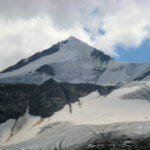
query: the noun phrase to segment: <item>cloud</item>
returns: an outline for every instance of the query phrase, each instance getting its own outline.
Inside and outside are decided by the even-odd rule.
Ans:
[[[113,0],[108,4],[111,4],[107,6],[103,4],[105,6],[105,10],[101,9],[104,11],[103,21],[102,19],[103,24],[101,28],[105,31],[105,35],[98,35],[95,42],[95,45],[105,51],[109,52],[110,54],[117,55],[116,50],[115,52],[115,47],[120,44],[126,47],[136,47],[140,45],[144,39],[149,38],[150,18],[149,12],[148,8],[146,11],[144,4],[144,9],[142,5],[141,6],[142,1],[135,0],[133,1],[124,0],[120,1],[113,1]],[[150,5],[149,4],[148,3],[145,5]],[[118,4],[116,5],[114,7],[114,4]],[[111,6],[112,8],[109,7]]]
[[[143,40],[149,38],[150,34],[150,9],[149,11],[150,3],[148,0],[79,0],[60,0],[14,0],[6,0],[4,1],[0,1],[0,70],[1,70],[12,64],[16,62],[20,59],[31,55],[36,52],[47,48],[58,41],[63,40],[72,35],[76,36],[82,40],[111,55],[118,55],[116,50],[116,46],[121,45],[125,47],[137,47],[141,44]]]

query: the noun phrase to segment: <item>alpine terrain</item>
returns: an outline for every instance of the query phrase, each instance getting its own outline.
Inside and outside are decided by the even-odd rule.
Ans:
[[[21,60],[16,64],[7,68],[0,73],[0,150],[149,150],[150,148],[150,63],[132,63],[115,61],[113,58],[94,48],[72,36],[71,37],[54,45],[48,49],[35,54],[25,59]]]
[[[0,73],[0,82],[4,83],[29,83],[40,84],[47,80],[51,78],[59,82],[80,83],[91,83],[95,84],[112,83],[120,81],[131,81],[135,80],[137,81],[146,80],[150,80],[150,63],[127,63],[115,61],[111,57],[79,40],[74,37],[71,37],[66,40],[58,43],[54,45],[48,49],[41,52],[35,54],[28,58],[24,59],[20,61],[16,64],[7,68]]]

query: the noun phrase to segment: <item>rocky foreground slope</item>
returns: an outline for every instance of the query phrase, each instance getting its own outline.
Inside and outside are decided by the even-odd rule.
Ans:
[[[51,116],[55,112],[61,109],[67,104],[70,106],[70,112],[71,110],[71,103],[77,102],[78,101],[79,103],[79,97],[82,97],[94,91],[98,90],[102,95],[106,95],[114,89],[119,87],[119,83],[118,86],[112,85],[107,86],[107,87],[99,85],[87,84],[78,84],[60,83],[56,82],[52,78],[44,83],[38,86],[39,85],[21,84],[0,84],[0,123],[7,121],[9,119],[16,119],[25,114],[27,108],[29,109],[29,113],[36,116],[47,117]]]
[[[0,149],[5,150],[56,150],[81,150],[95,150],[132,149],[140,150],[149,148],[150,126],[150,102],[150,82],[139,82],[121,83],[105,85],[79,84],[58,83],[52,79],[40,85],[27,85],[23,86],[19,84],[15,85],[1,84],[1,92],[1,97],[5,103],[0,103],[0,108],[4,115],[5,121],[1,119],[0,130]],[[10,86],[19,87],[20,90],[15,91],[15,88],[8,89]],[[23,100],[25,108],[20,109]],[[7,111],[16,114],[11,117]],[[6,107],[12,105],[11,110]],[[23,97],[21,103],[19,98],[19,97]]]

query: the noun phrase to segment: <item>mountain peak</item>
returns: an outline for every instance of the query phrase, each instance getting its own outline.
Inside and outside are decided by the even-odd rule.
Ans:
[[[70,36],[67,40],[67,41],[72,42],[72,41],[74,42],[78,42],[85,43],[83,41],[78,38],[74,36]]]
[[[95,59],[99,59],[99,61],[105,60],[104,61],[108,60],[108,61],[113,59],[111,57],[106,55],[102,52],[98,50],[97,50],[86,43],[77,38],[73,36],[70,36],[69,38],[63,41],[59,42],[55,44],[49,48],[43,51],[36,53],[33,55],[25,59],[20,60],[19,62],[14,65],[9,67],[2,71],[2,73],[5,73],[20,69],[21,68],[25,66],[38,60],[38,59],[40,60],[43,56],[43,62],[39,63],[42,64],[35,69],[37,69],[42,66],[49,63],[49,61],[51,62],[54,58],[49,60],[45,59],[44,61],[44,57],[46,56],[49,56],[55,53],[56,53],[61,50],[60,54],[58,56],[61,54],[62,55],[64,56],[61,59],[61,61],[71,60],[71,59],[73,60],[80,57],[81,59],[85,61],[89,61],[88,59],[92,58],[91,57]],[[59,59],[61,58],[57,58],[56,61],[56,63]],[[69,57],[65,56],[69,54],[70,55]],[[36,64],[35,66],[37,66]]]
[[[69,40],[80,40],[74,36],[71,35],[68,39]]]

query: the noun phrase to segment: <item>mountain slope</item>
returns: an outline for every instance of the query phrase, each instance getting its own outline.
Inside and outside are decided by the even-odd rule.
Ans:
[[[74,37],[71,37],[66,40],[58,43],[54,45],[50,48],[44,51],[38,53],[26,59],[21,60],[17,64],[10,67],[6,69],[0,73],[0,83],[14,83],[18,82],[23,83],[31,83],[40,84],[49,79],[52,78],[59,82],[80,83],[92,83],[96,84],[123,81],[131,81],[136,79],[150,68],[150,63],[126,63],[114,61],[111,57],[79,40]],[[143,77],[139,79],[143,80],[149,80],[148,73]]]
[[[117,88],[118,88],[122,85],[118,84],[118,86],[114,85],[108,85],[107,87],[99,85],[87,84],[76,84],[62,83],[58,83],[52,79],[51,79],[38,86],[34,85],[26,84],[0,84],[0,123],[7,121],[9,119],[17,119],[21,116],[24,115],[28,107],[28,109],[30,114],[36,116],[47,117],[51,116],[55,112],[63,108],[66,104],[70,107],[70,112],[71,110],[71,103],[78,102],[80,103],[78,98],[86,95],[93,91],[97,90],[103,95],[105,95]]]
[[[15,149],[23,150],[21,149],[28,150],[47,150],[66,149],[73,150],[76,146],[77,150],[83,146],[89,146],[89,140],[92,144],[96,139],[101,141],[103,140],[107,140],[110,142],[112,138],[120,140],[129,141],[129,138],[135,140],[136,138],[141,140],[141,136],[142,137],[148,138],[150,130],[149,122],[150,118],[150,110],[149,112],[150,105],[149,101],[150,93],[150,82],[133,82],[129,83],[125,83],[113,85],[106,85],[101,87],[97,89],[93,89],[93,85],[90,85],[93,90],[86,92],[91,88],[87,88],[87,85],[68,85],[73,87],[72,91],[73,90],[77,89],[76,93],[80,94],[80,98],[69,105],[67,103],[62,110],[56,112],[51,116],[43,117],[30,115],[27,109],[25,114],[17,119],[11,119],[7,120],[7,122],[0,124],[0,149],[5,150],[17,150]],[[42,101],[48,91],[43,89],[48,87],[53,89],[52,86],[52,82],[57,87],[59,83],[53,82],[55,81],[48,81],[42,85],[42,89],[45,91],[45,95],[41,90]],[[88,95],[84,96],[84,92],[89,93]],[[36,98],[38,104],[41,100]],[[37,110],[40,110],[40,107],[36,107]],[[116,87],[117,88],[112,90],[112,87]],[[65,86],[61,82],[61,86]],[[76,89],[74,86],[78,86]],[[71,105],[71,111],[69,110]],[[39,86],[40,91],[41,86]]]

